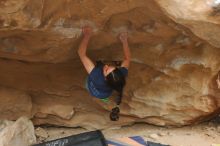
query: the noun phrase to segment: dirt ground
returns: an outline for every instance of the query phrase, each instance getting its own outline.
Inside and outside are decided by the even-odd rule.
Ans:
[[[214,144],[220,144],[220,118],[215,120],[214,120],[196,125],[191,126],[187,126],[179,128],[167,128],[159,127],[151,125],[143,124],[137,124],[129,126],[119,128],[119,127],[103,130],[102,131],[106,139],[110,138],[121,137],[138,136],[142,136],[146,141],[150,141],[158,143],[165,144],[173,146],[214,146]],[[75,128],[53,127],[36,127],[36,134],[38,138],[38,142],[54,140],[55,139],[68,136],[77,134],[89,131],[89,130],[84,129],[80,128]]]

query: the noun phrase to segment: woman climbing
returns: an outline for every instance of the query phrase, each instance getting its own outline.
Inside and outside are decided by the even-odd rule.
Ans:
[[[124,59],[121,64],[120,68],[110,65],[99,64],[95,65],[92,61],[87,55],[86,52],[89,41],[92,35],[92,28],[88,27],[84,27],[82,30],[83,34],[83,38],[80,44],[78,51],[79,56],[88,74],[88,77],[86,81],[86,87],[90,94],[95,97],[100,99],[105,102],[107,102],[109,97],[112,94],[113,90],[117,91],[119,96],[117,98],[116,96],[116,101],[117,107],[112,109],[112,111],[110,115],[111,120],[115,121],[119,118],[117,114],[121,111],[119,109],[118,107],[121,102],[123,94],[123,89],[126,83],[125,79],[128,73],[128,70],[130,62],[131,55],[129,47],[127,37],[128,39],[128,34],[126,33],[121,33],[119,37],[123,45]]]

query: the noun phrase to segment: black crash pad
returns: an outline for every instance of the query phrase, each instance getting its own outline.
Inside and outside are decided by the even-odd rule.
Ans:
[[[93,131],[80,134],[67,137],[66,137],[59,139],[51,141],[44,143],[33,145],[34,146],[107,146],[106,141],[101,131],[97,130],[98,131]]]

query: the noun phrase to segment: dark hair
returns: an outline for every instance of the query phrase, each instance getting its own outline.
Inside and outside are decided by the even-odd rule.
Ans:
[[[120,95],[116,98],[116,102],[118,106],[121,102],[121,101],[123,94],[123,89],[126,83],[125,78],[125,77],[121,71],[117,68],[115,69],[110,73],[106,76],[107,83],[112,89],[117,91],[119,94]]]
[[[112,89],[117,91],[119,94],[116,98],[116,104],[119,105],[120,105],[122,99],[123,93],[123,89],[126,83],[125,78],[125,77],[121,71],[117,68],[115,69],[110,73],[106,76],[107,83]],[[118,121],[119,119],[119,115],[120,111],[119,107],[114,107],[116,108],[113,108],[110,114],[110,119],[113,121]]]

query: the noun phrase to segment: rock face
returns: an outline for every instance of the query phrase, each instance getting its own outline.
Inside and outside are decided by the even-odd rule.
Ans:
[[[219,48],[220,46],[220,39],[219,41],[220,35],[220,17],[219,19],[220,11],[220,1],[218,0],[202,0],[204,1],[196,0],[183,0],[185,1],[177,0],[166,0],[168,1],[161,0],[156,1],[161,5],[161,6],[170,16],[173,20],[177,22],[182,24],[187,27],[198,36],[207,41],[214,46],[215,46]]]
[[[34,124],[51,124],[63,126],[93,128],[105,128],[131,124],[137,122],[144,122],[164,126],[179,126],[197,123],[220,113],[220,91],[217,87],[216,80],[220,65],[220,52],[218,48],[218,34],[213,36],[212,32],[217,32],[218,18],[205,16],[208,7],[201,2],[193,1],[197,4],[202,5],[201,10],[205,13],[197,13],[196,9],[186,1],[170,0],[165,1],[143,0],[77,0],[73,1],[67,0],[8,0],[0,2],[0,81],[1,85],[0,96],[1,100],[0,107],[1,114],[0,119],[16,119],[23,114],[32,118]],[[109,103],[103,103],[90,96],[84,86],[87,75],[76,53],[81,39],[81,27],[86,25],[93,27],[94,34],[89,45],[88,54],[94,61],[102,59],[109,60],[121,60],[123,54],[121,45],[116,35],[123,31],[129,31],[129,42],[132,54],[132,61],[121,107],[121,119],[117,122],[109,122],[109,112],[114,105],[114,96]],[[2,106],[9,104],[8,100],[16,106],[21,106],[20,110],[14,110],[14,106]],[[211,25],[197,26],[201,21],[195,22],[196,18]],[[181,15],[185,7],[188,8],[185,15]],[[184,3],[183,8],[175,10],[175,5],[180,7]],[[211,27],[214,23],[217,27]]]
[[[20,90],[9,88],[0,87],[0,107],[1,119],[15,120],[22,116],[32,117],[32,104],[31,97],[25,92]]]
[[[8,125],[2,130],[0,132],[0,145],[3,146],[29,146],[35,143],[36,143],[36,138],[35,136],[33,123],[27,118],[21,117],[23,118],[19,118],[15,123],[12,123]]]

